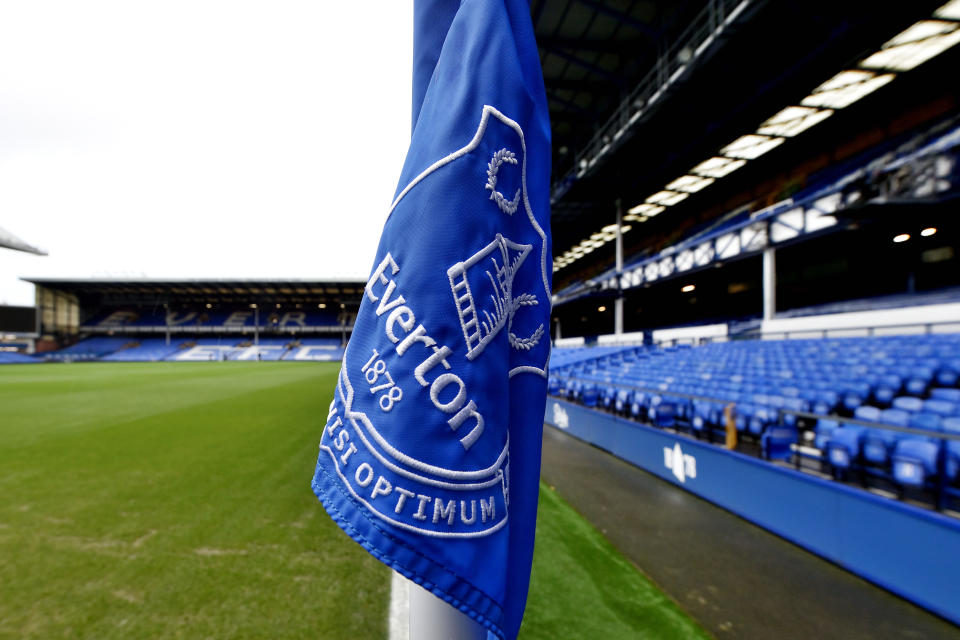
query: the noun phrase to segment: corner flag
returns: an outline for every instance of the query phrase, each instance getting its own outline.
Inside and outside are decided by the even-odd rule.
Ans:
[[[551,289],[549,218],[550,141],[546,97],[527,1],[523,0],[454,0],[435,23],[443,38],[433,37],[436,65],[429,69],[430,51],[416,61],[421,77],[415,79],[414,127],[411,144],[344,359],[321,442],[313,489],[332,518],[372,555],[473,618],[500,638],[514,638],[519,628],[526,600],[534,538],[549,344]],[[417,11],[416,35],[428,33],[429,12]]]

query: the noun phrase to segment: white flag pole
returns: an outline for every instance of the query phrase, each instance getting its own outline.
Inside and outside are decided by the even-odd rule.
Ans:
[[[406,580],[409,593],[409,640],[486,640],[487,632],[484,627],[463,613],[414,582]]]

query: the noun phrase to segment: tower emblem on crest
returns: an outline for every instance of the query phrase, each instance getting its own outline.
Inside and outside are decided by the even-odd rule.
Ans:
[[[519,244],[498,233],[492,241],[465,261],[459,262],[448,269],[447,273],[467,349],[467,359],[473,360],[480,355],[488,343],[506,326],[510,346],[517,351],[528,351],[538,344],[545,331],[542,323],[529,336],[519,337],[513,331],[514,318],[521,308],[540,304],[537,295],[527,292],[514,295],[514,278],[534,246],[527,244]],[[517,164],[516,155],[507,149],[501,149],[494,154],[488,166],[488,178],[485,188],[493,192],[490,197],[502,212],[511,215],[516,211],[521,195],[519,189],[512,201],[508,201],[496,188],[498,170],[503,163]]]

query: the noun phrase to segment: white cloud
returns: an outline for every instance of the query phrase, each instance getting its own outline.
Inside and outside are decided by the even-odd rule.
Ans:
[[[3,3],[0,7],[0,226],[51,252],[46,258],[0,250],[0,302],[31,304],[32,288],[15,280],[20,275],[75,276],[140,273],[157,277],[363,277],[368,272],[409,140],[412,15],[411,2],[340,3],[294,2],[263,3],[204,0],[155,3],[103,1]]]

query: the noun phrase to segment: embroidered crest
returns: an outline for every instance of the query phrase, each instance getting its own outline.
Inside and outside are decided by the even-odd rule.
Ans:
[[[526,189],[526,147],[520,125],[487,105],[472,141],[419,173],[397,196],[388,219],[375,268],[369,279],[340,374],[337,391],[320,446],[329,456],[327,462],[349,493],[384,522],[413,533],[442,538],[466,538],[491,535],[507,524],[509,497],[509,407],[503,403],[517,374],[545,376],[550,347],[542,337],[550,302],[546,236],[533,215]],[[409,219],[417,216],[453,228],[464,219],[464,238],[452,233],[436,238],[431,251],[409,228]],[[486,167],[488,198],[476,180],[478,158],[491,158]],[[452,265],[433,258],[458,253],[466,245],[466,258]],[[516,192],[508,201],[496,188]],[[502,357],[480,358],[495,348]],[[513,215],[522,208],[526,216]]]

